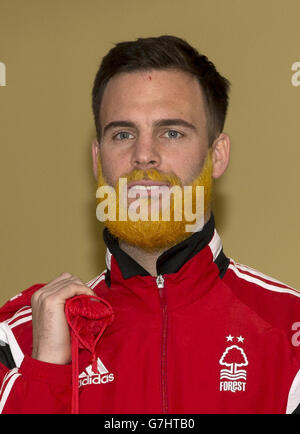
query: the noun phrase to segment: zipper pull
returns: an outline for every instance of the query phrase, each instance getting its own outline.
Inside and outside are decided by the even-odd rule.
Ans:
[[[156,283],[158,288],[164,288],[164,277],[162,275],[158,275],[156,279]]]

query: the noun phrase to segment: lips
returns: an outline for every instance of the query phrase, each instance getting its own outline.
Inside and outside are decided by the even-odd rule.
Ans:
[[[138,188],[136,187],[141,187],[141,189],[156,187],[165,186],[169,187],[170,185],[169,183],[160,181],[145,180],[141,180],[139,181],[133,181],[128,184],[128,189],[130,189],[133,187]]]
[[[141,181],[136,181],[128,183],[128,191],[130,191],[130,196],[133,197],[137,194],[141,197],[146,197],[152,194],[153,193],[159,192],[160,187],[170,187],[170,184],[165,182],[158,181],[144,180],[139,180]]]

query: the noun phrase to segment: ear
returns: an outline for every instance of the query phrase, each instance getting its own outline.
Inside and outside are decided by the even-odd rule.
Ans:
[[[97,139],[95,138],[92,143],[92,151],[93,167],[93,171],[95,179],[98,180],[98,169],[99,151],[99,144]]]
[[[223,175],[227,167],[229,162],[230,152],[230,139],[227,133],[221,133],[216,140],[212,143],[212,153],[213,171],[212,175],[214,178],[218,178]]]

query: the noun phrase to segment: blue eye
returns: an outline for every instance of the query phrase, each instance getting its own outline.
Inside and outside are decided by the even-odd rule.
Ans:
[[[120,132],[113,136],[114,139],[119,140],[127,140],[131,138],[132,137],[128,137],[133,135],[128,132],[124,131],[123,131],[121,132]]]
[[[168,130],[165,134],[169,135],[168,136],[168,138],[173,139],[177,139],[183,136],[182,134],[175,130]]]

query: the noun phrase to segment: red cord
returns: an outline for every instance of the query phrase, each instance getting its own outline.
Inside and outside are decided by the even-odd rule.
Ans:
[[[66,317],[71,330],[72,371],[72,414],[79,414],[79,381],[78,377],[79,373],[79,347],[84,348],[91,352],[92,360],[92,368],[93,372],[97,373],[97,361],[96,346],[106,328],[113,321],[113,312],[109,303],[97,296],[80,295],[72,298],[68,300],[65,307]],[[100,301],[101,303],[90,304],[90,298],[93,301]],[[98,328],[102,323],[100,331]]]
[[[72,391],[72,414],[78,414],[79,412],[79,385],[78,376],[79,372],[78,367],[79,345],[77,337],[73,331],[71,332],[72,339]]]

